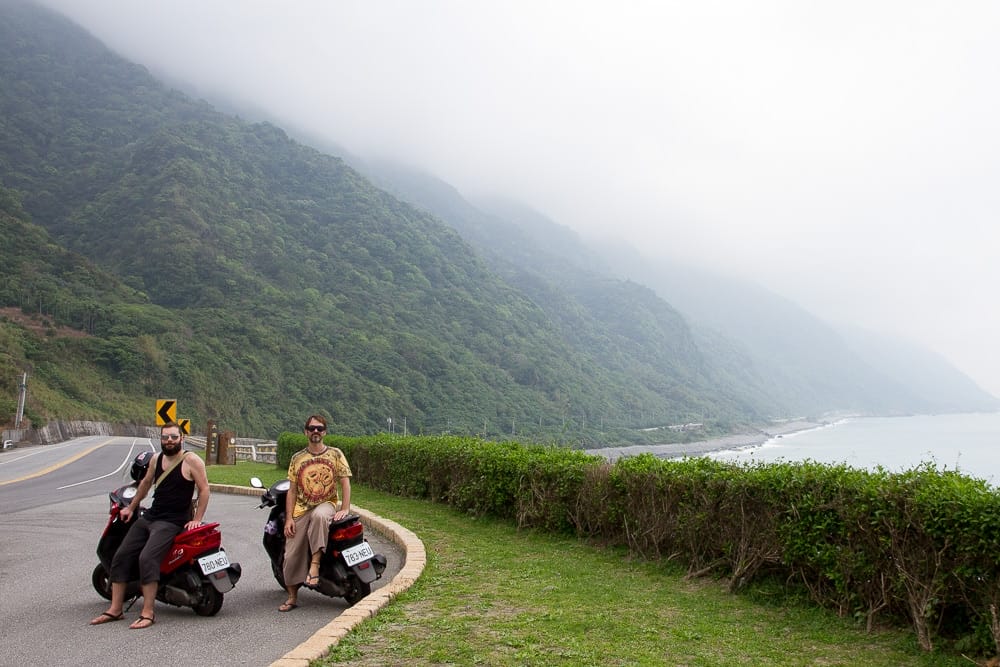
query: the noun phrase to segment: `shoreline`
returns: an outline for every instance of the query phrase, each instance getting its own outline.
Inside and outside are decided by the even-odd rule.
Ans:
[[[700,441],[654,445],[636,445],[621,447],[608,447],[585,450],[589,453],[605,457],[608,461],[613,463],[619,458],[646,453],[652,454],[658,458],[668,459],[690,457],[697,457],[729,450],[740,450],[764,445],[778,437],[829,426],[835,422],[798,420],[769,425],[768,430],[736,434]]]

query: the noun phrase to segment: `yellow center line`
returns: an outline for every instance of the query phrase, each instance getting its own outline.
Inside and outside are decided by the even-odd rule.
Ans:
[[[113,442],[109,439],[60,462],[56,463],[34,473],[18,478],[5,481],[0,481],[0,486],[6,485],[12,483],[29,480],[46,474],[70,464],[89,454],[103,446]]]

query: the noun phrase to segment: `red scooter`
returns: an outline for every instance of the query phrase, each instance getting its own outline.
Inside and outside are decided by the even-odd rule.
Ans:
[[[161,564],[161,574],[156,599],[167,604],[183,607],[190,607],[200,616],[213,616],[222,608],[225,593],[233,589],[241,575],[241,565],[231,561],[221,545],[221,534],[218,523],[210,523],[194,529],[183,531],[175,537],[173,545]],[[135,457],[131,471],[133,483],[119,488],[109,493],[110,501],[109,518],[97,547],[99,562],[92,573],[92,583],[96,591],[106,599],[111,600],[110,566],[113,557],[130,527],[119,516],[122,509],[129,506],[137,491],[138,481],[143,478],[154,455],[150,452],[144,452]],[[141,593],[137,562],[126,588],[126,599],[136,599]],[[139,515],[146,510],[140,506]]]

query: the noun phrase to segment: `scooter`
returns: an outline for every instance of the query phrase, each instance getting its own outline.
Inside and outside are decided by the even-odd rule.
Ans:
[[[181,607],[191,607],[199,616],[213,616],[222,608],[225,593],[233,589],[241,575],[241,564],[231,561],[221,545],[221,534],[218,523],[208,523],[197,528],[183,531],[175,537],[172,548],[165,556],[160,569],[161,574],[156,599],[165,603]],[[135,457],[130,474],[134,482],[110,492],[109,518],[97,547],[99,562],[92,574],[92,583],[96,591],[106,599],[111,600],[110,566],[113,557],[128,531],[130,524],[121,519],[120,512],[130,504],[136,494],[138,485],[154,456],[152,452],[143,452]],[[141,593],[137,563],[132,579],[127,583],[126,598],[135,600]],[[146,511],[141,505],[137,515]]]
[[[319,583],[309,587],[329,597],[343,597],[350,606],[371,593],[371,583],[380,578],[388,563],[384,555],[375,553],[371,546],[364,537],[364,529],[357,514],[348,514],[344,519],[331,522],[327,546],[320,561]],[[291,483],[285,479],[277,482],[262,494],[259,508],[272,507],[264,528],[263,545],[270,559],[272,572],[279,585],[285,590],[283,567],[286,537],[284,533],[286,498]],[[254,477],[249,481],[254,488],[264,489],[263,484],[259,478]]]

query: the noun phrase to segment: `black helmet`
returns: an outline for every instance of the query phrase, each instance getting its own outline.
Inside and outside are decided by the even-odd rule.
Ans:
[[[132,465],[130,474],[132,479],[137,482],[141,480],[146,474],[150,462],[154,455],[152,451],[144,451],[136,456]]]

